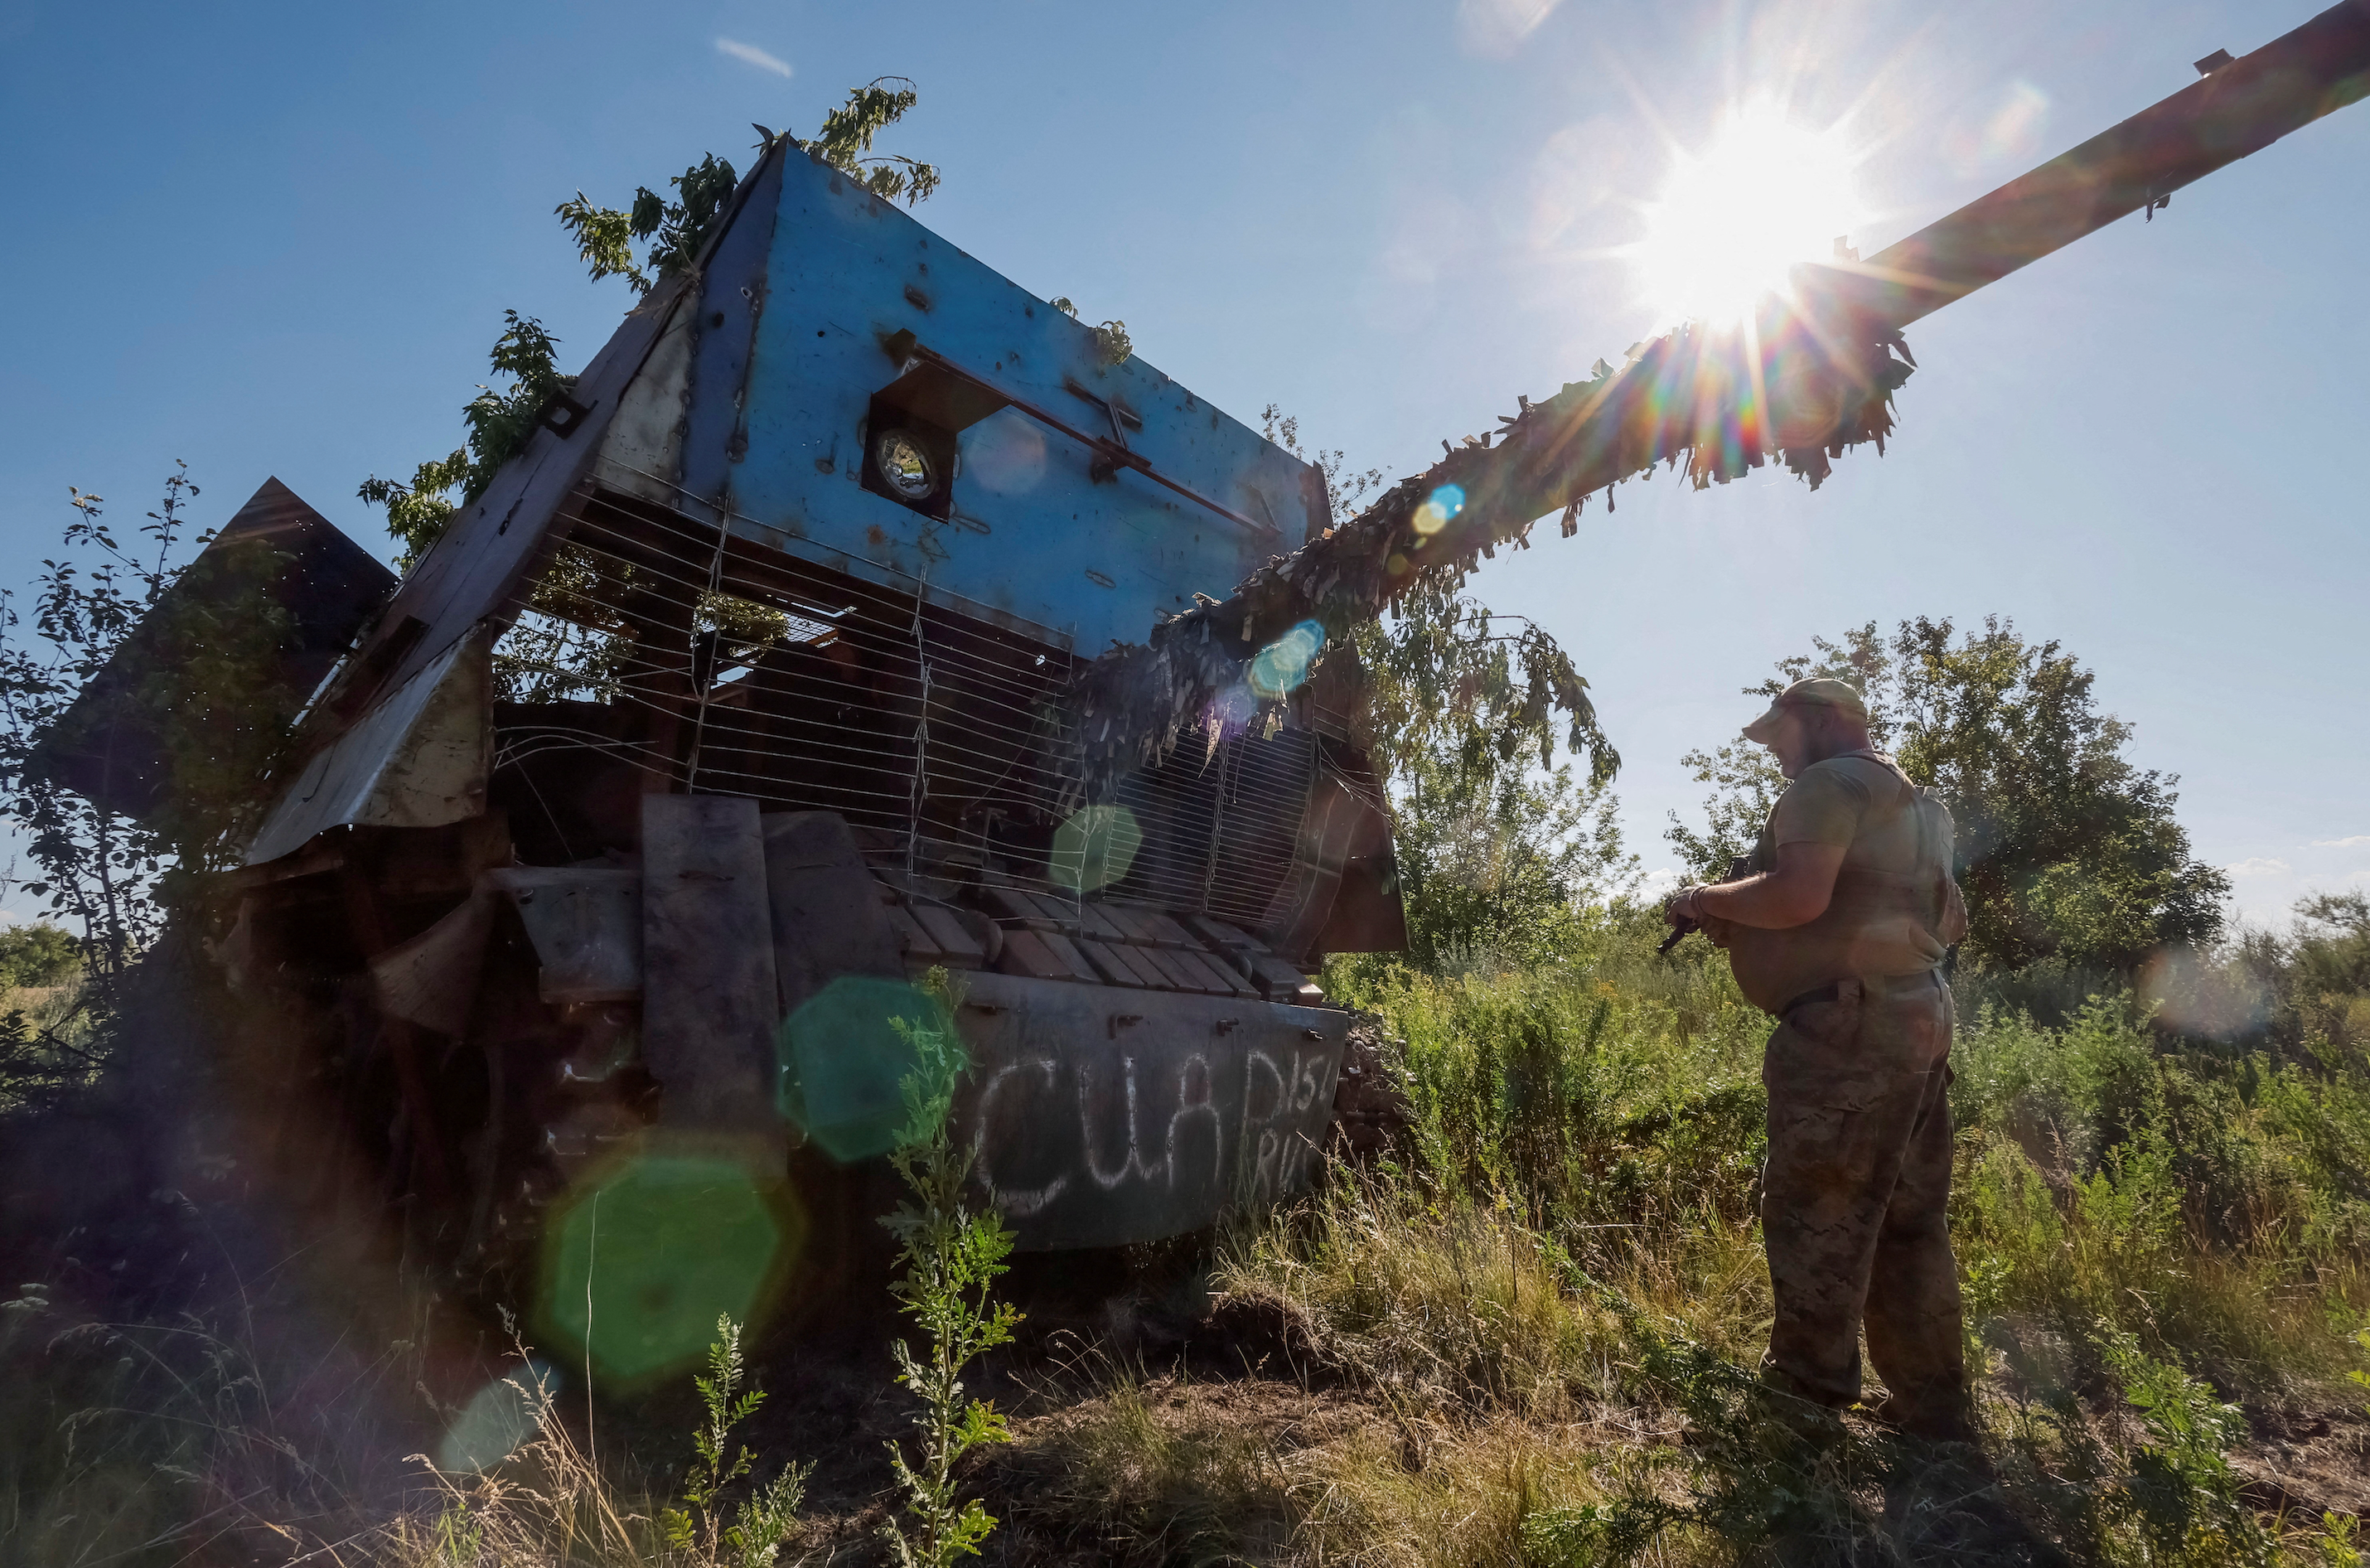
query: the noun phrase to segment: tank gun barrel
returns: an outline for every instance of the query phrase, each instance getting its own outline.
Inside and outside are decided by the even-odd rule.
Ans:
[[[1796,268],[1791,299],[1766,294],[1750,320],[1729,329],[1691,321],[1540,402],[1521,398],[1517,413],[1396,485],[1362,514],[1254,571],[1228,599],[1199,605],[1154,628],[1146,645],[1113,649],[1084,672],[1089,772],[1099,777],[1164,757],[1185,729],[1206,723],[1213,694],[1235,684],[1263,644],[1306,622],[1335,640],[1413,588],[1451,589],[1501,545],[1524,549],[1536,521],[1560,509],[1568,536],[1586,499],[1656,467],[1684,460],[1697,487],[1729,481],[1776,459],[1817,488],[1835,456],[1892,433],[1892,397],[1915,368],[1902,329],[2126,214],[2164,205],[2173,191],[2370,93],[2370,0],[2345,0],[2240,59],[2220,52],[2196,63],[2203,79],[1863,261],[1842,256]]]
[[[1813,268],[1830,274],[1824,283],[1847,307],[1898,329],[2130,213],[2164,206],[2174,191],[2370,93],[2370,0],[2344,0],[2279,38],[2235,61],[2222,52],[2197,63],[2202,79],[1854,266]]]

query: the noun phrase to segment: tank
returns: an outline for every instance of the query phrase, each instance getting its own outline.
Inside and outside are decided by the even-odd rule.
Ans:
[[[251,1020],[238,1068],[369,1170],[369,1185],[439,1257],[531,1290],[558,1338],[591,1345],[597,1297],[606,1374],[627,1380],[703,1346],[718,1309],[749,1320],[788,1294],[817,1295],[878,1208],[916,1029],[950,1028],[971,1063],[952,1111],[978,1192],[1038,1251],[1159,1241],[1306,1188],[1344,1105],[1370,1116],[1375,1070],[1316,980],[1324,955],[1404,946],[1387,799],[1368,757],[1350,632],[1416,582],[1449,582],[1628,477],[1679,461],[1704,485],[1780,461],[1816,483],[1833,457],[1888,435],[1911,322],[2341,105],[2370,86],[2370,0],[2349,0],[2249,56],[2210,55],[2184,91],[1865,262],[1839,248],[1743,331],[1685,327],[1500,421],[1350,520],[1336,520],[1320,473],[784,140],[770,143],[689,267],[646,295],[510,461],[400,583],[275,480],[213,548],[270,543],[293,626],[286,685],[311,690],[209,950]],[[81,723],[63,778],[135,816],[157,776],[131,737]]]

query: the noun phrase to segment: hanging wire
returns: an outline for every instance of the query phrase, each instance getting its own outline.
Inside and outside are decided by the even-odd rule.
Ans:
[[[1081,718],[1070,699],[1076,658],[949,604],[968,604],[911,573],[895,588],[804,560],[667,509],[598,490],[585,496],[575,529],[497,654],[510,687],[498,731],[497,772],[535,764],[542,803],[564,751],[662,776],[674,788],[754,797],[765,811],[828,810],[844,816],[876,868],[907,874],[977,876],[993,862],[1075,894],[1079,866],[1057,867],[1059,829],[1086,806]],[[1294,874],[1302,820],[1322,769],[1320,737],[1347,734],[1340,718],[1300,702],[1294,721],[1271,736],[1259,726],[1210,744],[1198,723],[1164,765],[1122,778],[1108,801],[1133,813],[1144,842],[1112,894],[1258,925]],[[765,635],[733,636],[733,615],[765,622]],[[667,739],[677,717],[690,719],[683,746]]]

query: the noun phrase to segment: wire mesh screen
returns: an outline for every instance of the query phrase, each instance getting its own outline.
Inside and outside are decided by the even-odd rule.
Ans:
[[[875,865],[940,873],[996,872],[1075,890],[1098,879],[1081,873],[1082,788],[1076,718],[1064,700],[1075,667],[1071,655],[921,597],[866,582],[724,534],[710,524],[597,490],[498,649],[496,789],[523,847],[546,859],[577,859],[629,842],[641,792],[665,789],[753,797],[767,811],[823,809],[844,815]],[[1317,737],[1300,727],[1230,735],[1213,750],[1199,733],[1184,736],[1166,765],[1122,778],[1114,796],[1142,840],[1110,892],[1255,924],[1289,870],[1317,764]]]
[[[1259,924],[1290,866],[1313,772],[1316,737],[1305,730],[1283,729],[1270,738],[1258,729],[1225,738],[1212,751],[1198,731],[1185,732],[1163,767],[1125,776],[1118,785],[1115,801],[1131,811],[1145,837],[1129,872],[1113,890],[1173,909],[1191,909],[1246,924]]]

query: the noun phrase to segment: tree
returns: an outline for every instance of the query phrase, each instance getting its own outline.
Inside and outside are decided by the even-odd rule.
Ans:
[[[406,572],[441,536],[458,511],[479,497],[505,462],[521,449],[554,398],[570,390],[576,379],[557,370],[556,344],[538,319],[512,310],[489,355],[492,370],[509,381],[500,387],[483,386],[463,411],[468,432],[466,446],[418,465],[409,482],[371,476],[358,489],[360,500],[386,509],[389,532],[402,546],[397,567]],[[640,186],[628,210],[596,207],[581,190],[554,211],[573,239],[593,282],[622,275],[638,294],[647,294],[660,281],[692,266],[740,181],[733,164],[710,153],[670,180],[672,199]],[[875,195],[913,204],[928,197],[941,182],[938,167],[903,156],[872,154],[875,137],[916,105],[918,94],[906,77],[885,76],[850,91],[847,102],[826,115],[818,136],[808,142],[758,126],[760,156],[780,141],[838,167]]]
[[[1616,817],[1618,801],[1606,784],[1578,781],[1569,763],[1547,771],[1496,766],[1459,745],[1442,745],[1404,756],[1393,778],[1398,821],[1395,847],[1409,928],[1409,954],[1420,967],[1437,972],[1478,963],[1517,968],[1554,962],[1574,950],[1583,905],[1605,903],[1633,891],[1639,872],[1636,857],[1625,852]]]
[[[73,979],[82,967],[84,954],[83,944],[64,928],[47,922],[34,922],[0,931],[0,989],[38,988],[62,985]]]
[[[1622,847],[1610,786],[1620,759],[1598,723],[1586,682],[1551,636],[1525,617],[1497,614],[1471,596],[1427,584],[1398,598],[1387,620],[1359,627],[1350,651],[1364,676],[1368,753],[1393,794],[1396,853],[1412,957],[1432,970],[1478,961],[1518,965],[1550,960],[1576,936],[1580,905],[1616,899],[1635,887],[1638,864]],[[1349,514],[1384,478],[1381,469],[1353,470],[1341,450],[1303,449],[1297,420],[1270,403],[1261,414],[1264,437],[1321,470],[1337,512]],[[1588,766],[1585,782],[1555,757],[1559,739]]]
[[[2278,1003],[2276,1032],[2298,1044],[2314,1035],[2356,1051],[2370,1050],[2370,894],[2358,891],[2310,894],[2295,904],[2295,926],[2287,938],[2250,932],[2243,960]]]
[[[20,827],[40,875],[22,885],[82,930],[89,972],[103,988],[112,986],[172,912],[194,912],[205,897],[206,873],[233,864],[260,806],[252,786],[279,758],[301,697],[280,683],[278,651],[291,633],[291,617],[268,594],[282,558],[259,541],[181,559],[190,526],[182,513],[200,490],[178,464],[158,507],[132,536],[107,521],[103,498],[74,490],[64,544],[85,557],[46,560],[31,611],[29,639],[13,593],[0,593],[0,809]],[[61,758],[111,754],[120,739],[161,759],[164,785],[137,819],[85,797],[65,784]],[[109,665],[136,630],[140,656],[120,670]],[[167,600],[167,590],[186,579],[192,591]]]
[[[1859,685],[1870,703],[1872,736],[1916,782],[1939,788],[1958,823],[1956,871],[1967,897],[1970,928],[1962,952],[1985,969],[2016,969],[2045,957],[2076,966],[2126,971],[2159,947],[2208,942],[2221,932],[2227,878],[2192,856],[2188,836],[2174,816],[2177,778],[2136,767],[2124,756],[2133,728],[2096,705],[2095,676],[2057,641],[2029,642],[1999,617],[1961,635],[1948,619],[1904,619],[1889,640],[1870,622],[1837,642],[1814,638],[1812,653],[1780,661],[1778,674],[1745,693],[1766,698],[1808,674],[1834,675]],[[1766,752],[1741,740],[1684,759],[1713,790],[1700,832],[1674,819],[1668,836],[1698,876],[1723,875],[1729,856],[1745,850],[1784,783]]]
[[[557,372],[556,342],[537,319],[505,310],[506,326],[489,352],[491,369],[511,378],[502,390],[484,386],[462,412],[468,430],[466,444],[444,457],[420,463],[408,483],[370,476],[357,490],[360,500],[386,509],[389,531],[403,546],[396,566],[406,572],[441,536],[459,509],[477,500],[506,461],[523,446],[553,398],[572,387],[576,377]]]
[[[1524,617],[1496,614],[1470,596],[1419,588],[1395,604],[1389,620],[1360,628],[1354,645],[1366,676],[1373,756],[1391,787],[1397,816],[1396,848],[1413,958],[1427,969],[1483,959],[1517,965],[1547,960],[1570,944],[1579,905],[1608,900],[1634,887],[1638,867],[1622,849],[1610,783],[1620,760],[1597,724],[1585,683],[1550,636]],[[1588,761],[1585,782],[1554,755],[1559,732],[1573,753]]]

